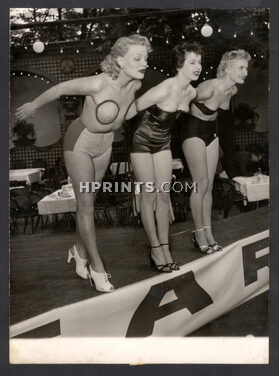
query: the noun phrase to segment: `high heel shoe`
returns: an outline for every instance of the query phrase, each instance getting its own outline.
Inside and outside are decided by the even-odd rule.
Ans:
[[[88,273],[87,264],[87,260],[84,259],[80,257],[78,253],[75,244],[73,247],[68,250],[68,258],[67,262],[70,263],[73,257],[76,263],[76,267],[75,270],[78,275],[82,278],[84,279],[88,279]],[[70,251],[73,250],[73,253]]]
[[[172,271],[169,266],[166,265],[168,264],[159,264],[161,265],[156,264],[152,257],[151,252],[150,253],[149,258],[150,260],[150,264],[153,269],[161,273],[171,273]],[[159,245],[157,246],[152,246],[151,249],[156,248],[162,247]]]
[[[111,292],[115,291],[115,290],[114,286],[110,283],[108,279],[111,278],[111,275],[107,273],[101,273],[97,272],[92,269],[91,265],[89,265],[89,279],[91,286],[93,285],[92,282],[93,280],[96,290],[102,292]]]
[[[192,240],[196,249],[197,247],[201,253],[206,254],[212,254],[214,251],[212,247],[208,245],[199,245],[196,238],[195,233],[196,232],[201,231],[204,229],[202,228],[194,231],[192,231]]]
[[[176,271],[181,269],[180,268],[179,265],[175,262],[171,262],[173,263],[167,263],[166,266],[168,266],[172,271]],[[161,246],[168,245],[170,244],[168,243],[165,243],[161,244]]]
[[[217,242],[215,242],[209,246],[214,250],[214,252],[222,251],[223,249],[222,245],[221,247]],[[211,226],[204,226],[204,228],[211,228]]]

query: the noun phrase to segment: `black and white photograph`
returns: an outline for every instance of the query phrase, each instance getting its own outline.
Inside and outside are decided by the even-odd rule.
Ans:
[[[269,117],[269,50],[270,10],[266,7],[229,8],[229,2],[224,1],[224,6],[208,8],[195,7],[157,8],[10,8],[9,149],[9,341],[11,364],[70,363],[85,364],[269,364],[269,220],[270,212]]]

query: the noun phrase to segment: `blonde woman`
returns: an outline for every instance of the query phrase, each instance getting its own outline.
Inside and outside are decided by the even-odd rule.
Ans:
[[[147,56],[151,49],[147,38],[138,34],[119,38],[112,47],[110,53],[101,64],[102,74],[72,80],[61,83],[51,88],[30,103],[26,103],[17,110],[16,115],[20,121],[32,115],[36,110],[47,103],[56,99],[63,95],[85,95],[86,97],[82,113],[78,119],[74,120],[67,130],[64,140],[64,155],[66,167],[72,182],[77,202],[76,222],[77,226],[77,237],[76,244],[69,250],[68,263],[74,257],[76,264],[76,273],[83,278],[88,278],[93,281],[97,290],[103,292],[114,292],[114,286],[109,282],[110,275],[106,272],[97,247],[94,219],[94,192],[82,193],[80,189],[80,182],[101,182],[109,163],[114,135],[114,131],[120,127],[123,122],[131,104],[134,100],[136,91],[140,88],[147,64]]]
[[[218,114],[217,110],[229,110],[230,102],[231,98],[237,93],[237,84],[243,84],[248,73],[248,63],[250,59],[250,55],[244,50],[235,50],[227,52],[223,55],[217,70],[217,78],[208,80],[200,84],[197,88],[197,97],[191,106],[190,112],[190,116],[185,117],[182,129],[182,146],[184,154],[192,176],[193,181],[197,183],[197,192],[192,191],[190,199],[190,202],[195,228],[193,232],[193,241],[195,245],[202,253],[209,254],[215,251],[221,251],[222,247],[215,241],[212,231],[211,224],[212,200],[212,191],[213,183],[218,161],[219,151],[219,140],[217,135],[216,122]]]

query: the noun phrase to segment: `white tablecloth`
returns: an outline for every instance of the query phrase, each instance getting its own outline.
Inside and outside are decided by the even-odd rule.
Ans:
[[[10,170],[9,173],[9,180],[12,181],[26,181],[27,185],[32,183],[41,181],[42,171],[45,169],[41,168],[31,168],[29,169],[20,169]]]
[[[269,176],[263,175],[262,176],[259,180],[257,176],[247,177],[234,177],[233,180],[235,184],[235,189],[241,192],[242,195],[250,202],[261,201],[259,200],[269,199]]]
[[[69,188],[64,191],[62,196],[62,190],[60,189],[56,191],[51,194],[46,196],[38,202],[38,210],[40,215],[59,214],[57,213],[76,212],[76,204],[75,195],[73,189]]]

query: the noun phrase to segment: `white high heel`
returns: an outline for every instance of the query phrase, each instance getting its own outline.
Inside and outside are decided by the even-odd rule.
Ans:
[[[78,275],[82,278],[84,279],[88,279],[89,278],[87,266],[87,260],[84,259],[80,257],[78,253],[75,244],[73,247],[69,249],[68,254],[68,258],[67,262],[70,263],[73,257],[76,263],[76,267],[75,270]],[[72,249],[74,252],[73,254],[71,251]]]
[[[89,278],[91,286],[92,286],[92,279],[94,283],[96,290],[102,292],[111,292],[115,291],[115,290],[114,286],[110,283],[108,279],[111,278],[111,275],[107,273],[101,273],[97,272],[92,269],[91,265],[89,265]]]

